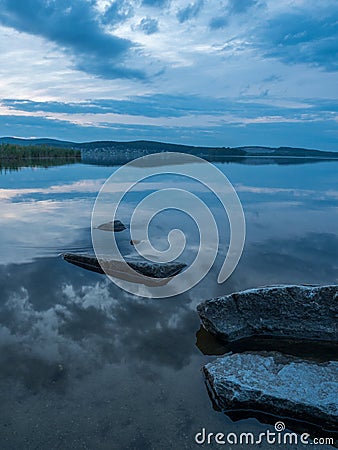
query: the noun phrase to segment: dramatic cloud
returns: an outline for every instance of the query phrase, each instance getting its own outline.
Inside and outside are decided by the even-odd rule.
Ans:
[[[338,8],[334,0],[311,4],[303,0],[288,0],[278,4],[272,0],[125,0],[86,0],[68,1],[29,0],[25,2],[0,0],[0,65],[2,73],[0,88],[0,121],[2,133],[20,136],[48,136],[67,140],[108,139],[149,139],[207,145],[293,145],[335,150],[338,134],[336,87],[338,27]]]
[[[24,2],[8,0],[0,0],[0,20],[2,24],[33,35],[38,35],[53,42],[70,53],[78,69],[106,78],[125,77],[142,77],[142,72],[123,66],[123,57],[133,45],[130,41],[107,33],[102,27],[92,3],[85,0],[80,0],[70,5],[69,1],[63,0],[57,2],[48,2],[44,0],[28,0]],[[113,14],[107,12],[108,16],[114,16],[118,20],[119,8],[114,6]]]
[[[261,27],[258,37],[260,45],[266,56],[277,58],[288,64],[306,63],[330,71],[337,71],[338,67],[338,8],[330,7],[330,9],[321,9],[315,8],[309,11],[305,10],[285,13],[270,20]]]

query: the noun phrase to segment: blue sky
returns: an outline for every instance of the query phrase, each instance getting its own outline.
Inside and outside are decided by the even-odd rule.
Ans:
[[[147,139],[189,144],[232,146],[248,145],[295,146],[333,150],[338,150],[338,101],[337,97],[338,45],[338,4],[336,0],[313,1],[309,0],[196,0],[0,0],[0,136],[47,137],[77,141]]]

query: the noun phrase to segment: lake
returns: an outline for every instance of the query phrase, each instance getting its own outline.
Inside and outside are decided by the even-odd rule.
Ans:
[[[211,432],[260,432],[274,428],[253,417],[236,420],[214,410],[205,385],[201,369],[204,364],[215,359],[214,354],[222,351],[201,330],[196,305],[204,299],[254,287],[276,284],[337,284],[338,214],[337,161],[323,161],[292,164],[249,164],[221,161],[215,164],[233,184],[243,205],[247,229],[245,246],[239,265],[226,283],[217,284],[217,273],[227,249],[228,224],[217,198],[196,187],[213,212],[220,230],[220,249],[214,266],[206,278],[187,293],[165,299],[151,299],[132,295],[120,289],[105,276],[68,264],[59,255],[64,252],[86,253],[91,251],[90,220],[95,199],[102,185],[118,167],[77,163],[53,167],[23,168],[17,171],[3,171],[0,175],[1,232],[0,357],[1,408],[0,413],[0,448],[9,449],[169,449],[198,448],[194,441],[195,434],[205,428]],[[178,224],[187,230],[187,249],[179,258],[190,263],[198,235],[195,224],[182,213],[170,211],[155,219],[150,237],[165,248],[167,233]],[[126,225],[137,202],[156,187],[178,185],[194,190],[189,180],[163,176],[148,181],[147,189],[137,189],[126,196],[119,217]],[[120,248],[133,254],[127,229],[118,236]],[[314,357],[326,359],[313,346]]]

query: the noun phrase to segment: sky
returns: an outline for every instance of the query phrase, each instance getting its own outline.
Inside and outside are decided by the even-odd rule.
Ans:
[[[193,0],[0,0],[0,136],[32,137],[46,137],[79,142],[97,140],[153,140],[194,145],[223,146],[259,145],[302,147],[338,151],[338,0]]]

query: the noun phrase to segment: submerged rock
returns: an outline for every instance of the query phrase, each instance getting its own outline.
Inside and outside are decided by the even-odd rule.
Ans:
[[[97,227],[96,228],[103,231],[109,231],[118,232],[122,231],[126,229],[126,226],[119,220],[114,220],[100,225]]]
[[[203,369],[210,392],[218,408],[222,410],[254,410],[280,417],[284,416],[316,424],[328,429],[334,429],[338,422],[338,361],[333,361],[322,363],[306,361],[274,352],[275,353],[253,353],[231,354],[218,359],[214,362],[205,365]]]
[[[337,320],[338,314],[338,285],[318,287],[298,286],[283,286],[254,289],[208,300],[202,303],[197,307],[203,326],[211,333],[224,340],[229,342],[252,336],[263,336],[288,337],[298,339],[318,340],[338,342],[338,334]]]
[[[162,263],[157,263],[146,261],[140,261],[129,258],[124,261],[100,258],[99,259],[92,255],[86,255],[71,253],[66,253],[62,255],[64,260],[85,269],[99,273],[103,273],[132,282],[138,282],[146,284],[144,279],[141,275],[155,279],[159,279],[160,283],[154,283],[157,284],[162,284],[172,277],[180,273],[186,266],[186,264],[178,262]],[[141,277],[136,277],[138,272]],[[153,285],[155,284],[150,282],[149,285]]]

